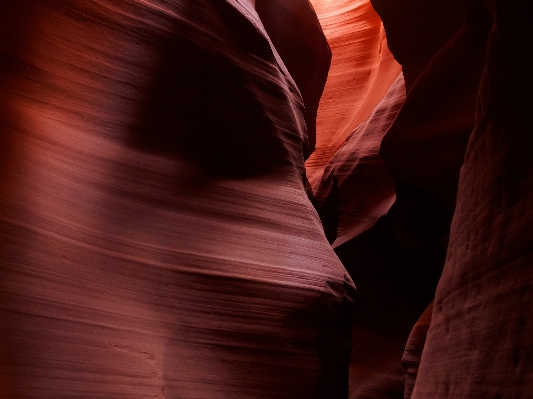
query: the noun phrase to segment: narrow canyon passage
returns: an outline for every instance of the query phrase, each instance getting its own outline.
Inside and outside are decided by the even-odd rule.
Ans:
[[[382,399],[389,398],[530,398],[533,391],[533,165],[530,120],[533,48],[532,11],[518,0],[154,0],[2,0],[0,12],[0,399],[97,398],[247,399],[252,398]]]

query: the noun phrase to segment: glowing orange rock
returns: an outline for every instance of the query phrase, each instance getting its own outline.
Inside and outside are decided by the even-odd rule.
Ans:
[[[352,132],[348,137],[345,144],[339,149],[326,167],[323,175],[315,191],[314,199],[328,238],[336,247],[363,233],[374,225],[380,217],[387,213],[395,199],[394,184],[390,178],[381,159],[378,154],[382,138],[396,117],[405,99],[405,87],[402,74],[400,75],[382,100],[376,107],[367,120]]]
[[[400,66],[394,59],[388,49],[385,34],[381,20],[372,7],[369,0],[342,0],[338,1],[320,0],[312,0],[312,2],[332,51],[332,60],[328,80],[318,108],[316,149],[306,164],[309,181],[314,187],[321,177],[324,167],[354,129],[366,119],[388,90],[400,72]]]

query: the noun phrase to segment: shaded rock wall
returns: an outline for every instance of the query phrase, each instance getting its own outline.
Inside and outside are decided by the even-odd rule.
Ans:
[[[387,206],[378,216],[368,208],[361,213],[366,199],[357,193],[378,193],[385,185],[359,179],[358,190],[343,190],[339,182],[357,178],[357,152],[366,148],[365,143],[344,143],[326,167],[318,184],[313,179],[318,207],[330,242],[346,233],[343,224],[350,220],[350,210],[368,217],[369,226],[382,216],[370,230],[347,241],[338,241],[336,250],[359,288],[359,300],[354,327],[354,352],[352,356],[352,397],[411,397],[429,320],[420,320],[408,339],[409,327],[431,300],[447,255],[454,268],[455,284],[445,272],[438,288],[444,300],[436,303],[435,314],[441,315],[434,330],[428,363],[424,366],[422,388],[415,387],[415,397],[428,397],[432,395],[470,397],[497,395],[523,397],[530,384],[518,363],[529,360],[529,342],[507,338],[502,355],[485,353],[490,347],[474,337],[483,335],[495,346],[497,339],[507,336],[503,326],[508,325],[518,337],[528,330],[530,315],[520,311],[501,310],[501,315],[509,313],[510,322],[489,313],[490,292],[507,297],[509,302],[499,304],[503,309],[528,298],[531,273],[524,268],[498,276],[521,276],[521,299],[486,279],[467,271],[472,265],[464,260],[481,256],[475,246],[484,247],[484,271],[500,257],[489,261],[493,238],[481,224],[482,215],[493,212],[482,207],[487,201],[473,195],[474,180],[484,176],[495,179],[491,186],[502,191],[496,198],[515,198],[516,202],[527,201],[529,163],[519,158],[511,161],[511,156],[485,155],[472,162],[470,181],[459,188],[459,199],[471,204],[467,211],[455,216],[465,222],[454,226],[462,237],[448,245],[449,232],[456,205],[460,173],[471,132],[506,130],[498,125],[500,118],[508,118],[514,132],[520,132],[520,116],[488,111],[498,109],[526,109],[530,101],[526,94],[529,81],[520,90],[497,76],[522,76],[528,65],[526,61],[531,33],[525,22],[511,30],[511,19],[525,21],[529,18],[519,5],[520,19],[512,11],[514,6],[498,6],[480,1],[450,2],[399,2],[372,1],[382,18],[392,53],[402,66],[407,88],[406,100],[381,143],[380,153],[395,184],[396,201],[386,216]],[[516,374],[505,383],[504,377],[493,383],[462,369],[459,359],[478,362],[470,368],[494,374],[498,368],[512,370],[509,354],[514,350]],[[493,50],[486,65],[488,35],[493,23],[493,13],[503,28],[493,28],[509,42],[498,41],[500,50]],[[489,231],[511,236],[514,229],[525,231],[527,224],[503,222]],[[398,384],[400,353],[407,340],[407,347],[404,354],[405,388]],[[516,62],[505,70],[506,47],[517,49],[509,58]],[[459,335],[466,341],[455,352],[447,349]],[[525,248],[517,244],[515,256],[529,259]],[[472,296],[478,303],[471,316],[466,308]],[[439,365],[446,353],[455,370]],[[493,70],[492,79],[481,80],[483,69]],[[490,94],[491,101],[478,99],[479,89]],[[514,194],[512,184],[519,181],[516,174],[525,180]],[[522,132],[524,143],[516,145],[527,152],[529,145]],[[510,199],[500,205],[500,212],[514,202]],[[487,172],[487,166],[496,163],[492,158],[502,160]],[[512,162],[518,171],[511,170],[505,162]],[[486,122],[479,122],[479,115],[485,115]],[[392,281],[409,289],[397,288]],[[456,336],[449,332],[453,325]],[[502,91],[492,90],[496,84]],[[518,78],[511,82],[518,86]],[[452,254],[457,249],[462,255]]]
[[[495,18],[489,41],[488,58],[481,85],[475,128],[470,139],[464,165],[461,171],[456,210],[453,221],[447,260],[436,294],[434,311],[412,398],[433,397],[437,398],[508,397],[524,398],[532,396],[533,382],[531,371],[533,367],[533,316],[531,304],[533,292],[532,250],[531,233],[533,226],[531,203],[533,192],[533,168],[531,154],[533,147],[530,124],[531,93],[533,82],[531,77],[533,33],[531,26],[533,15],[522,1],[498,1],[493,3]]]
[[[462,23],[462,0],[430,0],[426,1],[414,0],[397,1],[383,0],[371,0],[372,5],[383,21],[389,46],[395,58],[402,66],[408,91],[433,57],[456,33]]]
[[[374,291],[382,291],[381,299],[388,298],[386,281],[360,269],[378,264],[383,276],[400,272],[402,282],[409,281],[408,275],[418,275],[421,291],[417,306],[429,301],[447,251],[447,259],[437,292],[430,326],[426,311],[411,333],[403,356],[406,375],[404,394],[406,398],[439,397],[528,397],[533,385],[526,369],[531,370],[530,322],[531,267],[530,244],[525,231],[531,230],[529,212],[531,166],[527,154],[531,147],[525,110],[531,107],[529,70],[532,33],[530,26],[531,14],[519,3],[465,1],[459,11],[454,2],[408,2],[395,4],[376,1],[374,5],[383,18],[390,47],[406,75],[407,95],[405,103],[383,140],[380,152],[396,187],[396,201],[387,215],[365,234],[357,237],[336,250],[358,285],[362,304],[366,287],[375,282]],[[366,390],[354,393],[354,397],[392,397],[400,394],[391,371],[386,383],[387,366],[383,361],[371,378],[358,378]],[[410,17],[415,23],[429,9],[435,25],[402,26]],[[371,246],[397,254],[410,254],[411,264],[402,262],[403,256],[377,257]],[[368,316],[365,326],[378,335],[378,324]],[[400,310],[404,321],[413,316],[407,305]],[[367,305],[377,308],[378,298],[367,297]],[[380,307],[387,315],[395,305],[389,303]],[[396,323],[396,343],[404,335]],[[421,46],[412,46],[419,29]],[[383,338],[375,347],[388,345]],[[418,378],[417,371],[421,352],[422,356]],[[463,21],[459,29],[457,17]],[[388,387],[396,386],[395,394]],[[447,246],[450,224],[451,236]]]
[[[329,71],[331,59],[331,51],[318,19],[308,0],[277,1],[267,0],[255,0],[255,7],[268,34],[295,82],[302,96],[305,107],[305,120],[308,134],[309,148],[306,154],[306,158],[314,151],[316,142],[316,120],[319,103]]]
[[[347,1],[312,0],[318,19],[307,0],[170,1],[7,1],[0,3],[0,396],[10,398],[100,397],[253,398],[369,398],[528,397],[533,389],[531,233],[532,143],[529,126],[533,37],[530,10],[520,1],[372,0]],[[306,165],[322,224],[307,197],[304,161],[314,146],[315,116],[317,149]],[[353,279],[359,292],[351,336]],[[331,56],[331,72],[323,87]]]
[[[407,341],[402,359],[402,366],[404,377],[404,398],[407,399],[411,398],[413,390],[416,380],[423,350],[426,342],[427,334],[431,321],[433,309],[433,301],[420,317],[414,326]]]

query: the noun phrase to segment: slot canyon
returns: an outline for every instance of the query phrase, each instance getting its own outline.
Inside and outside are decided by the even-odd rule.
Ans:
[[[362,399],[533,398],[533,132],[529,120],[533,107],[533,8],[519,0],[1,0],[0,9],[0,399]]]

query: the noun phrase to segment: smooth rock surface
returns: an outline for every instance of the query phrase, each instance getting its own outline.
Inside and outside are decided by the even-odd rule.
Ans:
[[[433,301],[420,317],[414,326],[408,338],[402,360],[402,366],[404,378],[404,399],[410,399],[415,384],[419,366],[429,327],[431,322],[431,318],[433,310]]]
[[[422,189],[447,208],[449,215],[453,214],[460,170],[464,157],[469,136],[474,127],[476,108],[476,99],[486,56],[486,43],[492,20],[491,16],[478,2],[477,6],[464,16],[464,24],[454,37],[434,56],[412,87],[398,116],[384,138],[380,151],[389,172],[395,181]]]
[[[401,64],[408,92],[416,80],[436,53],[454,36],[462,24],[463,8],[462,0],[371,0],[372,5],[382,19],[390,49],[394,56],[395,60]]]

